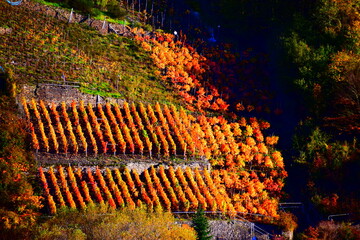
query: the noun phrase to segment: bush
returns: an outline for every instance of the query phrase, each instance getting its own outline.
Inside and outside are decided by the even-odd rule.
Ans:
[[[279,226],[283,228],[284,231],[294,231],[297,227],[297,219],[295,215],[289,212],[280,211],[279,221],[278,222]]]
[[[320,240],[336,240],[340,239],[353,240],[360,239],[360,231],[359,227],[353,226],[348,223],[336,223],[332,221],[321,221],[317,227],[309,227],[304,233],[300,234],[299,239],[304,240],[315,240],[313,239]]]
[[[128,14],[127,10],[121,7],[119,2],[115,0],[111,0],[108,4],[107,7],[107,11],[110,16],[110,17],[119,19],[123,20],[127,15]]]
[[[93,12],[94,2],[91,0],[74,0],[72,1],[69,2],[70,6],[86,14],[92,14]]]
[[[143,26],[143,29],[148,32],[152,32],[153,30],[152,26],[148,24],[147,24]]]

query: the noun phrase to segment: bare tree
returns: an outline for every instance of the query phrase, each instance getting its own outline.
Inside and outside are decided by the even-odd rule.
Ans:
[[[344,83],[344,87],[341,91],[342,97],[349,101],[353,107],[354,113],[355,114],[359,114],[360,112],[360,63],[358,63],[355,67],[346,73],[345,81]]]

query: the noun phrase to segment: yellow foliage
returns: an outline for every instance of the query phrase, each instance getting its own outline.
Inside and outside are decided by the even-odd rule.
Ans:
[[[70,239],[75,233],[84,239],[99,239],[103,240],[118,239],[126,240],[135,239],[182,239],[186,240],[196,239],[196,234],[193,228],[187,225],[180,225],[175,223],[175,219],[171,213],[162,211],[148,212],[142,209],[137,208],[134,210],[128,209],[124,209],[120,211],[113,211],[98,207],[94,207],[83,212],[67,212],[61,213],[43,224],[38,234],[38,239],[46,239],[63,238]]]
[[[360,63],[360,55],[352,52],[350,51],[343,50],[336,53],[332,58],[332,62],[330,65],[330,70],[334,75],[335,80],[340,81],[345,81],[346,79],[346,73],[347,73],[355,69]],[[359,43],[360,45],[360,40]]]

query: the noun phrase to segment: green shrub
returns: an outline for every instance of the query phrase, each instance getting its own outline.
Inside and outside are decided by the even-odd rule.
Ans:
[[[84,13],[88,14],[92,14],[93,12],[94,2],[91,0],[74,0],[69,2],[70,6]]]
[[[110,1],[107,6],[107,11],[110,16],[110,17],[120,19],[124,19],[127,15],[128,14],[127,10],[121,7],[119,2],[116,0],[110,0]]]

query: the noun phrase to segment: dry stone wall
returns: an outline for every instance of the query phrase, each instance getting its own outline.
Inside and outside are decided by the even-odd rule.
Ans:
[[[172,162],[162,162],[156,159],[149,159],[145,160],[144,157],[139,156],[137,160],[136,156],[131,158],[121,157],[121,156],[114,162],[115,158],[109,159],[105,155],[100,158],[94,159],[96,158],[87,157],[79,155],[77,156],[62,156],[58,154],[39,153],[34,155],[40,167],[41,165],[44,169],[48,168],[44,166],[49,166],[64,165],[75,166],[84,169],[90,168],[94,172],[99,165],[103,172],[107,166],[110,169],[114,168],[125,167],[131,170],[136,170],[140,175],[144,170],[149,169],[153,166],[156,168],[160,165],[164,166],[165,170],[171,166],[175,169],[179,167],[185,170],[188,166],[192,169],[197,168],[201,170],[206,169],[210,170],[211,166],[208,161],[203,161],[203,162],[191,160],[187,162],[176,163]]]
[[[58,86],[51,84],[39,84],[35,86],[31,85],[23,85],[21,92],[18,97],[20,99],[24,98],[30,100],[33,98],[37,99],[42,100],[47,103],[52,103],[59,104],[62,102],[69,104],[74,101],[77,102],[83,100],[85,104],[90,103],[93,105],[99,104],[97,103],[103,104],[107,102],[114,103],[118,103],[121,107],[124,101],[123,99],[119,99],[107,97],[103,97],[98,95],[92,95],[80,92],[78,88],[69,86],[64,86],[58,85]]]
[[[259,240],[268,240],[270,239],[269,235],[261,235],[256,233],[252,231],[251,227],[250,222],[244,222],[229,220],[209,220],[210,232],[211,237],[212,235],[212,240],[251,240],[255,236]],[[178,224],[186,224],[191,226],[192,223],[189,221],[179,221]]]

